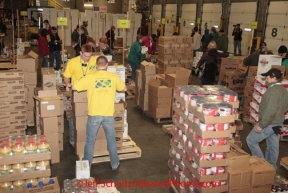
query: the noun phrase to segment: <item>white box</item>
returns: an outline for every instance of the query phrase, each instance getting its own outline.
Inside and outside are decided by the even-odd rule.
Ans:
[[[125,93],[120,93],[116,92],[115,103],[119,103],[120,99],[121,100],[125,101]]]
[[[262,75],[260,74],[265,73],[269,70],[270,70],[272,65],[277,65],[281,66],[282,60],[282,58],[276,55],[260,55],[259,57],[258,64],[257,75]]]
[[[88,160],[84,160],[82,161],[76,161],[76,179],[89,178],[90,178],[90,169]]]
[[[123,138],[128,137],[128,124],[125,120],[124,125]]]
[[[122,65],[115,65],[113,66],[108,66],[108,67],[107,71],[110,72],[116,73],[123,82],[125,83],[126,78],[125,75],[126,70],[124,66]]]

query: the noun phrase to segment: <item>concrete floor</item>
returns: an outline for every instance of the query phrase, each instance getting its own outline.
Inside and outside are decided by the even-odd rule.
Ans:
[[[139,187],[138,182],[144,181],[153,182],[164,182],[168,180],[168,171],[167,162],[169,158],[169,154],[168,154],[170,147],[169,143],[170,137],[161,130],[161,124],[155,124],[153,120],[145,115],[137,108],[133,100],[127,100],[129,132],[128,132],[131,137],[142,150],[142,157],[138,159],[124,160],[119,163],[121,163],[117,171],[112,171],[109,163],[100,163],[92,165],[91,176],[101,181],[108,182],[111,180],[118,183],[126,181],[126,187],[118,188],[118,190],[128,193],[154,193],[175,192],[170,188],[151,188],[147,187],[143,188]],[[74,152],[74,148],[69,143],[69,134],[68,121],[65,119],[64,147],[64,151],[61,152],[61,162],[57,164],[52,164],[52,176],[57,176],[61,187],[64,179],[73,179],[75,176],[75,164],[77,159],[78,159]],[[240,132],[242,144],[245,151],[250,152],[247,146],[245,139],[252,128],[252,125],[248,123],[244,123],[244,130]],[[287,142],[280,142],[280,150],[279,159],[288,155],[287,146]],[[277,173],[287,179],[288,177],[288,171],[279,165]],[[200,84],[199,78],[193,77],[193,84],[198,85]],[[6,45],[11,45],[11,38],[8,36],[5,40]],[[261,148],[264,150],[266,146],[265,142],[261,143]],[[29,128],[28,132],[35,132],[35,128]],[[74,55],[70,48],[68,48],[69,54]],[[37,47],[32,47],[33,51],[37,51]],[[121,57],[117,56],[117,61],[121,61]],[[39,81],[41,79],[38,72]]]

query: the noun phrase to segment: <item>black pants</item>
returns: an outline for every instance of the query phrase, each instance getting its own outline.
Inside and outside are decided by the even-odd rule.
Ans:
[[[215,80],[213,80],[203,77],[201,77],[201,84],[204,85],[214,85]]]
[[[114,50],[114,44],[115,43],[111,42],[111,49]],[[110,47],[110,41],[109,41],[107,43]]]

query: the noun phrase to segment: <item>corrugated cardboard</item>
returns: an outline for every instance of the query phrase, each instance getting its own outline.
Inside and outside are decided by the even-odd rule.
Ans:
[[[62,151],[64,150],[64,142],[63,133],[58,133],[59,137],[59,150]]]
[[[62,115],[57,117],[58,121],[58,132],[63,134],[64,132],[64,116]]]
[[[36,87],[36,85],[28,84],[30,85],[26,85],[28,91],[27,92],[28,99],[31,98],[33,99],[34,95],[34,90]]]
[[[172,96],[171,98],[158,98],[149,94],[148,97],[149,105],[153,107],[163,108],[167,107],[171,108],[172,103],[171,105]]]
[[[6,102],[0,101],[0,111],[7,111],[5,112],[14,111],[21,111],[26,109],[26,101],[20,101]]]
[[[226,154],[226,156],[228,159],[228,165],[229,169],[245,169],[249,168],[249,161],[250,155],[246,152],[236,145],[234,144],[230,144],[231,148],[230,146],[231,150]]]
[[[250,186],[251,182],[251,172],[250,168],[244,169],[230,169],[228,166],[228,178],[229,188],[234,188],[246,186]]]
[[[23,111],[9,111],[11,112],[0,111],[0,122],[7,122],[17,120],[26,120],[27,116],[27,112],[25,110]]]
[[[245,186],[234,188],[229,187],[229,189],[228,193],[251,193],[252,186],[251,188],[250,184],[249,186]]]
[[[27,111],[33,111],[34,107],[35,103],[34,105],[34,101],[33,98],[29,98],[27,101],[26,108]]]
[[[24,81],[26,85],[37,85],[37,72],[24,72]]]
[[[164,45],[158,44],[158,48],[157,46],[158,50],[158,52],[162,54],[159,55],[163,54],[161,55],[166,54],[164,55],[168,54],[172,54],[175,53],[176,49],[173,47],[171,46],[173,45]]]
[[[56,97],[47,97],[43,98],[35,97],[34,98],[40,102],[39,105],[40,109],[39,107],[41,117],[50,117],[59,116],[63,115],[63,107],[61,110],[61,106],[63,106],[63,104],[62,98],[58,96],[54,96]]]
[[[238,59],[238,71],[240,71],[246,73],[247,69],[248,71],[248,66],[245,66],[243,62],[244,60],[247,56],[236,56],[233,58]]]
[[[186,69],[181,67],[167,67],[166,69],[165,76],[165,80],[169,81],[170,82],[172,87],[174,87],[178,85],[188,85],[189,79],[190,73],[191,75],[191,70]]]
[[[265,73],[269,70],[271,69],[272,65],[276,65],[281,66],[282,60],[283,59],[279,56],[275,55],[259,55],[258,66],[257,71],[257,75],[261,75],[261,73]]]
[[[149,95],[153,96],[157,98],[172,98],[172,87],[170,82],[166,80],[162,79],[158,79],[158,80],[155,79],[151,79],[149,83]]]
[[[145,76],[149,75],[153,75],[156,74],[156,68],[154,64],[149,62],[144,61],[142,62],[141,63],[141,71],[142,77]]]
[[[258,67],[256,66],[250,66],[249,69],[248,73],[248,77],[253,77],[257,76]]]
[[[31,51],[26,55],[20,56],[17,59],[17,68],[18,70],[22,70],[24,72],[37,72],[38,64],[38,56],[35,52]]]
[[[36,187],[38,188],[32,188],[28,189],[25,185],[24,188],[24,193],[40,193],[38,192],[45,193],[59,193],[61,192],[60,189],[59,183],[57,177],[51,179],[55,180],[54,181],[54,184],[46,185],[42,188]],[[21,190],[22,192],[20,193],[23,193],[23,190]]]
[[[59,163],[60,161],[60,151],[59,147],[55,148],[50,148],[51,154],[51,164]],[[60,145],[58,144],[57,144],[58,146]]]
[[[245,74],[243,72],[239,71],[226,71],[221,82],[221,85],[228,87],[228,88],[241,87],[242,89],[243,90],[245,86]]]
[[[42,82],[42,89],[45,90],[56,90],[56,77],[55,70],[52,68],[41,68]]]
[[[0,73],[0,79],[7,78],[24,78],[24,74],[22,70],[1,70]]]
[[[141,87],[142,83],[142,79],[141,70],[139,69],[140,70],[136,70],[136,74],[135,83],[136,86]]]
[[[87,116],[88,114],[88,103],[73,103],[72,105],[74,110],[75,116]]]
[[[250,193],[271,193],[271,188],[272,184],[267,184],[269,185],[254,186],[251,187],[251,189]]]
[[[75,142],[77,143],[82,142],[86,142],[86,128],[84,129],[76,129],[75,132]],[[100,125],[98,132],[96,136],[96,140],[106,140],[106,136],[104,130],[105,129],[101,126]]]
[[[275,171],[274,167],[265,160],[263,159],[261,159],[255,156],[251,156],[249,160],[250,164],[250,168],[252,172],[251,181],[251,185],[254,186],[266,185],[266,184],[270,185],[274,183]]]
[[[58,118],[57,116],[55,117],[40,117],[40,127],[43,133],[43,134],[54,133],[58,133]]]
[[[3,165],[18,164],[20,159],[22,163],[28,162],[35,161],[50,160],[51,158],[51,154],[49,151],[48,153],[34,154],[30,154],[29,156],[25,155],[21,155],[8,157],[2,157],[1,160],[1,164]]]
[[[172,36],[160,36],[159,38],[159,42],[157,43],[164,45],[170,45],[175,43],[177,41],[175,40],[176,38]]]
[[[114,123],[115,127],[124,127],[124,115],[127,104],[123,101],[120,101],[120,102],[114,105],[115,112],[114,113]]]
[[[148,111],[151,116],[155,118],[168,118],[172,116],[171,113],[171,106],[165,107],[156,107],[149,104],[148,105]]]
[[[57,90],[56,89],[53,89],[49,90],[39,90],[38,93],[38,97],[41,98],[46,97],[50,97],[57,96]]]
[[[15,78],[11,79],[0,79],[0,90],[4,91],[5,89],[5,91],[14,90],[24,90],[24,80],[21,78]]]
[[[152,74],[154,75],[143,75],[142,78],[142,86],[145,85],[149,84],[149,81],[152,79],[156,79],[156,74]]]
[[[78,92],[76,91],[72,91],[72,102],[75,103],[86,103],[88,102],[87,95],[87,91]]]
[[[24,128],[23,130],[19,130],[5,131],[0,131],[0,137],[4,137],[13,136],[25,135],[26,131]]]
[[[23,90],[13,90],[11,91],[0,91],[0,101],[10,101],[25,100],[25,91]]]
[[[27,128],[27,121],[25,120],[15,120],[13,121],[5,122],[1,122],[0,127],[0,131],[5,131],[18,130],[22,130]]]
[[[105,140],[96,140],[94,147],[94,156],[98,155],[101,154],[99,155],[104,155],[108,154],[107,141]],[[84,147],[86,142],[78,142],[80,143],[75,143],[75,149],[77,156],[78,154],[80,158],[83,158],[84,156]]]
[[[45,134],[48,140],[50,146],[50,150],[52,148],[59,148],[59,133],[55,132],[57,133],[49,133]]]

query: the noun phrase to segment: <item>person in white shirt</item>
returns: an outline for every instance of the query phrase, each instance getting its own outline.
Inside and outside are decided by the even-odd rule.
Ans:
[[[198,27],[195,27],[194,30],[195,33],[193,37],[194,49],[193,55],[195,56],[196,55],[196,51],[199,51],[201,46],[201,36],[198,31]]]

